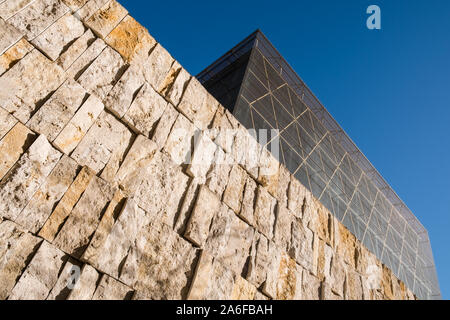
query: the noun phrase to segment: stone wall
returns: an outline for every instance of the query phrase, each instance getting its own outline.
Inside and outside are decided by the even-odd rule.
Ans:
[[[259,146],[246,130],[115,0],[0,0],[0,299],[414,299],[414,295],[384,266],[283,167],[262,149],[255,160],[250,152]],[[223,130],[235,130],[232,139],[224,139]],[[185,164],[184,157],[193,150],[192,162]]]

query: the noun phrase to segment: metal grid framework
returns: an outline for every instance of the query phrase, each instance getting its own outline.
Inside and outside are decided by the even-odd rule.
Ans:
[[[221,97],[226,96],[227,86],[235,90],[237,83],[241,81],[239,94],[234,104],[225,105],[247,129],[279,129],[280,153],[280,161],[301,182],[372,252],[421,299],[441,299],[440,291],[430,243],[427,231],[372,165],[309,89],[262,33],[257,30],[197,76],[207,89],[213,88],[212,94],[219,92]],[[242,58],[250,52],[247,67],[242,80]],[[228,82],[232,82],[217,89],[218,84]],[[228,80],[224,79],[224,69]]]

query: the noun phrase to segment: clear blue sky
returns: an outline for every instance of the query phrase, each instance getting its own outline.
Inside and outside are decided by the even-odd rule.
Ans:
[[[379,1],[345,0],[286,1],[282,0],[234,1],[161,1],[119,0],[135,18],[149,29],[150,33],[192,74],[196,74],[259,27],[291,65],[429,231],[443,298],[450,299],[450,164],[450,0],[383,0]],[[381,7],[382,31],[366,29],[366,8],[373,3]]]

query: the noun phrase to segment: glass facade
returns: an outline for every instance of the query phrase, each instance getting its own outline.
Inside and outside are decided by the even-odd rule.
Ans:
[[[421,299],[441,299],[440,291],[428,234],[426,230],[366,158],[299,77],[260,31],[256,31],[197,76],[201,83],[248,129],[279,129],[280,153],[280,162],[305,186],[372,252]]]

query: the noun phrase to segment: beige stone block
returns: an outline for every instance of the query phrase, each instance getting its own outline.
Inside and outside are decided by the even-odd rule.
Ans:
[[[260,162],[261,147],[255,138],[257,133],[255,131],[249,132],[245,127],[240,126],[236,130],[232,150],[232,154],[235,161],[243,166],[250,176],[257,180]]]
[[[303,270],[296,264],[295,260],[291,259],[288,255],[284,253],[281,257],[279,266],[277,272],[272,274],[276,277],[271,277],[266,282],[263,291],[267,294],[275,299],[280,300],[297,300],[301,299],[302,287],[302,274]]]
[[[77,11],[79,9],[85,5],[90,0],[61,0],[65,5],[69,7],[72,11],[73,12]]]
[[[260,163],[258,181],[262,186],[266,187],[270,194],[276,197],[278,193],[279,183],[280,185],[281,166],[277,159],[266,149],[264,147],[261,154]]]
[[[16,218],[16,222],[28,230],[35,234],[40,230],[48,218],[51,214],[53,209],[63,196],[77,175],[78,164],[73,160],[67,156],[63,156],[38,191],[34,194],[32,198],[20,215]]]
[[[27,40],[31,41],[38,36],[65,14],[69,11],[69,8],[63,4],[60,0],[39,0],[31,3],[13,16],[7,20],[8,22],[22,32],[25,36]]]
[[[84,5],[80,4],[79,8],[76,12],[76,13],[80,18],[83,22],[87,20],[91,17],[102,7],[107,4],[110,0],[88,0]],[[76,1],[81,1],[85,2],[85,0],[70,0],[68,1],[73,1],[78,2]]]
[[[112,214],[118,214],[112,210],[107,210],[89,246],[83,255],[82,260],[86,261],[101,271],[116,278],[119,277],[122,265],[121,264],[127,256],[130,249],[133,243],[142,226],[148,225],[150,219],[143,210],[139,208],[135,202],[131,199],[127,199],[125,205],[116,220]]]
[[[331,282],[335,275],[331,273],[332,263],[338,262],[334,260],[334,253],[330,246],[323,241],[324,240],[319,240],[319,250],[317,266],[317,276],[321,281],[326,280],[327,282]]]
[[[147,58],[151,50],[156,44],[155,39],[149,34],[147,29],[145,28],[130,16],[126,16],[114,30],[107,36],[105,42],[120,53],[124,60],[129,61],[141,60]]]
[[[342,300],[344,300],[344,298],[335,293],[331,288],[330,285],[324,282],[323,284],[322,282],[321,293],[321,300],[328,300],[332,301],[337,300],[337,301]]]
[[[341,223],[337,223],[336,234],[336,250],[339,255],[343,258],[345,262],[349,264],[352,268],[356,268],[356,262],[357,262],[356,258],[358,257],[356,253],[356,237]]]
[[[49,295],[47,296],[46,300],[66,300],[73,288],[69,285],[74,285],[77,278],[81,273],[81,267],[82,267],[81,263],[77,261],[70,257],[65,264],[63,270],[61,271],[57,280]]]
[[[0,107],[0,143],[4,136],[16,125],[18,121],[4,109]],[[1,180],[1,175],[0,178]]]
[[[111,301],[118,300],[129,300],[133,294],[133,290],[127,286],[111,277],[107,275],[103,275],[101,280],[91,300],[107,300]]]
[[[254,286],[249,282],[243,278],[239,276],[238,276],[234,285],[230,300],[254,300],[257,290],[255,286]]]
[[[275,220],[275,214],[276,200],[269,194],[265,188],[259,186],[257,191],[257,195],[255,209],[255,225],[258,230],[262,233],[269,239],[273,239],[273,231]]]
[[[203,186],[201,188],[190,218],[187,224],[186,232],[184,234],[185,237],[196,245],[202,247],[207,238],[210,231],[211,222],[215,214],[219,211],[220,203],[220,199],[213,193],[207,188]]]
[[[33,132],[20,123],[16,123],[6,134],[0,141],[0,180],[4,177],[30,145],[35,136]],[[7,116],[7,122],[3,124],[7,127],[11,126],[15,122],[11,116]]]
[[[233,145],[237,131],[239,126],[237,120],[233,119],[233,115],[226,109],[219,105],[212,124],[211,129],[209,131],[211,139],[222,148],[222,149],[231,154],[233,151]]]
[[[186,172],[192,177],[201,184],[206,183],[207,175],[210,169],[214,162],[215,156],[217,149],[217,145],[209,139],[206,134],[201,133],[199,136],[196,136],[194,150],[192,158],[187,168]]]
[[[64,262],[67,258],[65,254],[47,242],[44,241],[19,279],[12,291],[9,297],[9,300],[45,300],[56,283]]]
[[[242,200],[247,176],[244,170],[238,165],[234,165],[231,170],[228,183],[224,193],[223,201],[237,214],[240,212],[241,208]]]
[[[143,135],[149,137],[151,132],[155,129],[157,121],[161,118],[168,104],[148,83],[145,83],[138,94],[123,118],[123,119],[135,132]]]
[[[347,273],[344,291],[345,296],[344,294],[346,300],[362,300],[363,298],[363,289],[361,277],[358,273],[350,269]]]
[[[189,243],[177,235],[170,227],[165,224],[154,221],[149,225],[144,227],[137,236],[134,244],[124,264],[121,274],[120,280],[137,291],[151,299],[186,299],[188,291],[188,285],[192,278],[194,272],[193,267],[196,260],[197,252]]]
[[[127,16],[128,12],[125,8],[120,5],[117,1],[112,0],[107,3],[99,10],[93,14],[90,18],[85,21],[86,25],[94,31],[98,36],[102,38],[106,38],[115,27]]]
[[[163,148],[167,140],[171,130],[176,120],[180,113],[169,103],[166,108],[162,116],[159,121],[153,134],[152,139],[157,145],[159,149]]]
[[[171,158],[177,165],[188,162],[192,155],[191,145],[193,137],[195,132],[195,128],[193,124],[186,118],[180,114],[174,124],[163,149]]]
[[[120,168],[116,176],[116,181],[123,187],[126,192],[131,192],[135,187],[140,185],[145,178],[145,173],[148,167],[153,160],[153,158],[157,151],[157,147],[154,142],[141,135],[138,135]]]
[[[188,300],[230,300],[233,294],[235,287],[235,283],[237,276],[217,261],[206,251],[202,251],[197,266],[188,296]]]
[[[297,217],[301,218],[303,217],[303,213],[305,209],[306,203],[306,188],[292,175],[290,179],[290,182],[288,190],[288,207]]]
[[[191,75],[183,68],[181,68],[181,69],[176,75],[174,82],[166,94],[166,97],[173,105],[178,106],[179,103],[188,83],[191,78]]]
[[[254,217],[255,209],[255,201],[257,189],[257,185],[255,181],[248,175],[246,179],[245,185],[242,203],[241,210],[239,216],[250,225],[255,226],[255,215]]]
[[[54,242],[53,241],[64,222],[69,215],[73,208],[80,198],[83,192],[85,191],[95,174],[91,169],[84,167],[77,176],[64,195],[49,218],[45,223],[43,227],[39,232],[39,236],[45,239],[50,242]]]
[[[6,20],[13,16],[20,11],[28,6],[36,0],[17,0],[13,1],[7,0],[5,1],[1,1],[0,6],[0,17],[5,20]]]
[[[10,221],[4,221],[0,223],[0,299],[4,300],[8,297],[10,293],[26,266],[29,258],[36,250],[41,241],[42,240],[25,232],[17,225]]]
[[[2,107],[12,114],[23,123],[27,122],[34,111],[45,99],[49,94],[57,89],[65,81],[65,75],[63,70],[49,60],[37,50],[33,50],[22,59],[0,78],[0,101],[2,101]]]
[[[186,229],[190,216],[195,205],[199,193],[200,187],[198,183],[191,179],[188,187],[185,193],[184,198],[181,203],[181,206],[175,220],[174,226],[174,230],[181,235],[183,235]]]
[[[56,138],[53,143],[58,149],[66,154],[71,154],[73,150],[77,147],[96,120],[102,112],[104,107],[100,100],[94,96],[90,96],[64,128]]]
[[[68,51],[61,55],[56,63],[65,69],[67,78],[70,78],[76,80],[81,76],[92,63],[102,52],[105,49],[106,45],[104,41],[100,39],[95,39],[95,37],[89,29],[85,34],[85,35],[79,38]]]
[[[0,211],[3,216],[11,220],[15,220],[28,203],[47,177],[55,167],[61,156],[59,152],[52,147],[45,137],[41,135],[35,141],[24,155],[20,159],[7,177],[0,183]]]
[[[98,272],[91,266],[86,264],[81,271],[80,276],[70,294],[68,295],[67,300],[91,300],[95,292],[97,285],[98,280],[100,276]]]
[[[230,173],[232,168],[232,161],[231,157],[227,154],[220,148],[217,147],[216,153],[214,157],[213,164],[211,170],[207,173],[206,180],[206,184],[210,190],[217,194],[221,200],[223,195],[228,184],[229,178]]]
[[[0,41],[0,55],[4,54],[4,53],[21,39],[24,34],[24,33],[12,25],[8,22],[5,22],[1,17],[0,20],[0,32],[2,35],[2,37]]]
[[[317,269],[317,250],[319,239],[309,228],[305,228],[302,223],[298,218],[294,218],[292,222],[291,239],[289,245],[288,252],[291,257],[297,261],[297,263],[307,270],[315,274]]]
[[[67,80],[52,96],[33,116],[28,122],[27,125],[30,129],[46,136],[49,141],[54,141],[67,124],[73,117],[86,98],[87,93],[79,84],[72,80]]]
[[[36,38],[31,43],[53,61],[57,59],[63,51],[65,47],[83,35],[85,31],[83,24],[75,16],[70,13],[67,13],[55,23],[52,25]]]
[[[0,75],[1,75],[12,67],[16,63],[32,50],[34,47],[26,40],[22,38],[16,43],[2,54],[0,56]]]
[[[119,54],[109,47],[106,47],[90,66],[80,76],[77,81],[89,92],[95,95],[103,101],[110,92],[125,70],[125,63]]]
[[[330,276],[324,280],[330,285],[330,286],[333,291],[338,295],[342,297],[344,292],[344,284],[346,280],[346,266],[344,262],[340,256],[334,255],[332,259],[330,272]]]
[[[156,45],[143,65],[143,70],[145,78],[148,83],[153,86],[153,88],[159,92],[167,86],[166,82],[166,78],[170,77],[169,74],[171,72],[171,68],[174,62],[174,60],[170,54],[160,44],[156,44]]]
[[[129,109],[132,103],[143,88],[145,81],[143,76],[141,64],[133,64],[127,69],[123,75],[110,92],[107,97],[105,101],[105,107],[115,115],[119,118],[122,118]]]
[[[308,271],[304,270],[303,274],[302,289],[302,299],[305,300],[320,300],[321,298],[321,281]]]
[[[89,130],[85,136],[70,156],[77,161],[80,165],[87,166],[94,170],[95,172],[99,172],[104,169],[101,177],[110,182],[119,169],[120,161],[125,155],[125,152],[132,143],[133,135],[125,125],[124,125],[113,116],[105,112],[102,112],[95,123]]]
[[[179,62],[175,61],[174,61],[164,79],[156,90],[162,95],[168,99],[167,97],[174,84],[176,79],[181,71],[182,71],[182,67]]]
[[[177,107],[185,116],[193,122],[195,126],[203,130],[207,129],[211,123],[218,107],[218,103],[206,90],[197,79],[193,78],[192,77],[184,93],[181,101]]]
[[[116,192],[116,188],[99,178],[94,177],[67,219],[53,242],[53,244],[65,252],[77,258],[81,256],[86,249],[93,234],[97,228],[104,210]]]

